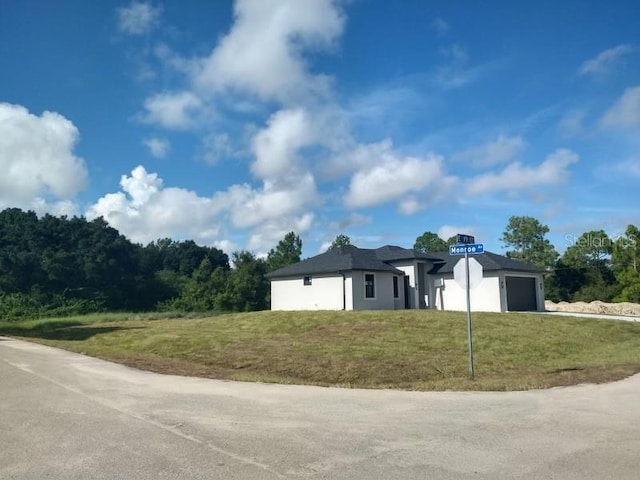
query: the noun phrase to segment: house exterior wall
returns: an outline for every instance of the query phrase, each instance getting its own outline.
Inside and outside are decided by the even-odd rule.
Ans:
[[[404,261],[388,262],[396,268],[404,272],[409,279],[409,308],[412,309],[416,308],[416,283],[417,269],[415,261],[407,260],[409,261]],[[396,308],[404,308],[404,287],[402,289],[401,304],[402,305]],[[404,281],[402,281],[403,285],[404,285]]]
[[[311,276],[311,285],[304,285],[304,277],[280,278],[271,280],[271,310],[342,310],[344,306],[343,285],[343,276],[338,274]],[[347,287],[347,301],[349,296],[349,291]]]
[[[432,279],[427,273],[431,268],[432,264],[428,262],[412,260],[387,262],[396,268],[403,271],[409,278],[409,309],[428,308],[435,308],[434,301],[435,290]],[[402,306],[397,308],[404,308],[404,301],[403,299]]]
[[[384,309],[391,310],[395,309],[396,302],[393,296],[393,278],[395,274],[391,272],[385,272],[353,271],[351,277],[351,287],[353,301],[352,310],[379,310]],[[373,274],[375,281],[375,294],[374,298],[365,298],[365,274]],[[402,293],[402,289],[399,285],[399,292]]]
[[[545,296],[543,274],[537,273],[498,271],[485,272],[482,282],[470,291],[471,311],[478,311],[501,312],[507,311],[507,301],[506,278],[508,276],[535,278],[536,286],[537,310],[544,311],[544,300]],[[466,311],[466,290],[459,286],[451,274],[432,276],[436,282],[441,277],[445,287],[442,292],[442,297],[436,290],[436,308],[445,310]]]
[[[470,295],[471,311],[478,311],[499,312],[503,311],[500,275],[496,272],[485,272],[484,276],[479,285],[471,289]],[[458,285],[454,279],[452,273],[439,276],[444,282],[444,288],[442,292],[442,299],[439,294],[436,297],[436,308],[443,310],[462,311],[466,311],[467,307],[466,302],[466,290]]]

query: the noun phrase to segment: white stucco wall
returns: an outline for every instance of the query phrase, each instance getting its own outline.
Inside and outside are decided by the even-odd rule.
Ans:
[[[391,310],[395,309],[395,301],[393,295],[393,278],[394,274],[391,272],[373,272],[353,271],[352,276],[353,310],[372,310],[387,309]],[[374,274],[375,278],[375,298],[365,298],[364,274]],[[398,293],[403,293],[401,288]],[[398,282],[402,282],[401,277]]]
[[[470,294],[471,311],[482,311],[499,312],[503,311],[501,302],[500,279],[498,273],[485,272],[485,275],[479,285],[471,289]],[[453,273],[443,276],[445,288],[442,293],[442,298],[443,302],[441,302],[440,295],[436,295],[436,304],[438,309],[458,311],[466,311],[466,290],[458,285],[458,284],[453,278]]]
[[[275,279],[271,280],[271,310],[343,310],[343,277],[339,275],[311,275],[312,285],[304,285],[302,277]],[[351,295],[347,285],[347,298]]]

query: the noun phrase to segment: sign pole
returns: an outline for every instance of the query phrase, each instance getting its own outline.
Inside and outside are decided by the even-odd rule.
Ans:
[[[474,365],[473,354],[472,331],[471,315],[470,302],[470,285],[469,262],[469,257],[467,252],[465,250],[465,263],[466,285],[467,316],[468,349],[469,361],[469,372],[470,378],[474,379]]]

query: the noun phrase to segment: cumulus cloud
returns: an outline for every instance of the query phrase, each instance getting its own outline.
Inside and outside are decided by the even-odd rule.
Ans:
[[[605,126],[623,126],[627,127],[634,126],[640,126],[640,86],[636,86],[627,89],[611,108],[606,112],[602,119],[601,123]]]
[[[30,207],[37,204],[41,206],[49,205],[53,208],[58,200],[66,201],[85,188],[87,181],[87,171],[84,160],[74,155],[73,151],[80,135],[74,124],[58,113],[46,111],[39,116],[32,114],[24,107],[0,102],[0,174],[0,205],[7,206]],[[51,204],[47,203],[46,197],[58,198]],[[69,203],[57,204],[69,207]]]
[[[117,9],[118,21],[118,28],[122,33],[130,35],[143,35],[149,32],[158,25],[160,19],[161,11],[161,7],[153,7],[149,2],[137,2],[133,1],[129,6]]]
[[[148,172],[143,166],[138,166],[128,175],[122,175],[120,182],[121,191],[105,195],[87,209],[86,216],[90,219],[102,216],[109,224],[134,241],[144,243],[163,237],[180,238],[190,238],[200,243],[223,246],[227,248],[236,247],[236,243],[221,237],[226,225],[242,229],[251,229],[247,248],[270,248],[283,236],[295,226],[298,233],[309,228],[314,217],[308,210],[319,200],[312,175],[293,178],[289,181],[265,182],[262,188],[256,189],[248,185],[234,185],[209,197],[200,196],[195,192],[183,188],[165,187],[161,178],[155,173]]]
[[[218,92],[227,90],[254,95],[265,100],[276,100],[284,102],[302,98],[309,94],[322,95],[327,91],[328,80],[326,76],[312,74],[300,54],[307,48],[317,50],[330,48],[342,32],[344,21],[342,13],[334,0],[238,0],[234,5],[235,22],[229,33],[222,39],[209,56],[196,62],[193,71],[193,82],[198,89],[210,92]]]
[[[429,186],[433,186],[445,176],[442,166],[442,157],[430,156],[426,158],[408,157],[401,156],[389,148],[382,151],[379,143],[372,146],[368,165],[358,171],[352,176],[347,194],[344,199],[345,203],[348,207],[355,208],[367,207],[399,199],[408,194],[422,191]],[[378,154],[377,158],[373,155]]]
[[[170,150],[170,143],[167,139],[151,137],[144,140],[143,143],[148,149],[151,155],[157,158],[162,158],[166,157]]]
[[[607,73],[614,67],[621,57],[634,51],[634,46],[627,44],[623,44],[610,49],[605,50],[598,54],[597,56],[586,61],[582,64],[579,70],[580,75],[593,75]]]
[[[153,96],[146,99],[144,103],[145,112],[141,116],[141,120],[146,123],[155,124],[168,129],[183,130],[189,129],[197,125],[199,116],[202,112],[205,103],[197,96],[193,93],[188,91],[182,91],[180,92],[164,92]]]
[[[525,143],[520,136],[509,136],[499,135],[497,139],[486,144],[468,149],[459,153],[454,156],[455,160],[460,161],[469,162],[475,166],[480,167],[486,167],[509,162],[523,150]]]
[[[244,228],[254,226],[285,217],[291,217],[304,213],[307,208],[317,205],[318,199],[314,177],[308,173],[301,176],[296,176],[276,182],[266,181],[261,189],[255,189],[247,185],[233,185],[225,192],[218,194],[218,198],[224,202],[229,210],[231,220],[234,226]]]
[[[288,232],[293,231],[298,235],[302,235],[310,229],[314,220],[314,216],[311,212],[287,218],[285,217],[268,222],[260,228],[254,230],[250,233],[247,246],[249,250],[256,252],[258,256],[266,256],[269,250],[279,242]]]
[[[109,224],[134,241],[142,243],[147,243],[158,238],[169,237],[192,238],[197,241],[210,244],[218,229],[215,221],[225,205],[217,199],[198,196],[195,192],[180,188],[164,187],[162,179],[157,174],[147,172],[143,166],[138,166],[132,171],[130,176],[122,175],[120,183],[121,191],[105,195],[87,209],[86,216],[89,220],[102,216]]]
[[[256,134],[253,140],[252,148],[255,155],[255,160],[251,167],[254,174],[262,178],[278,177],[291,171],[295,166],[299,149],[312,144],[315,140],[314,129],[308,114],[301,109],[283,110],[277,112],[269,119],[267,127]]]
[[[547,157],[542,163],[536,166],[528,166],[518,162],[511,163],[499,173],[488,173],[472,178],[469,182],[467,191],[471,195],[476,195],[500,191],[515,191],[563,183],[569,174],[568,167],[579,161],[579,156],[571,150],[565,149],[558,149]]]

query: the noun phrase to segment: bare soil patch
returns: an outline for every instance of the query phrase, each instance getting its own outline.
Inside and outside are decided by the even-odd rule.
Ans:
[[[547,300],[545,304],[546,311],[552,311],[578,313],[602,314],[609,315],[617,315],[640,316],[640,304],[626,302],[614,303],[609,303],[598,301],[588,302],[561,302],[557,303]]]

